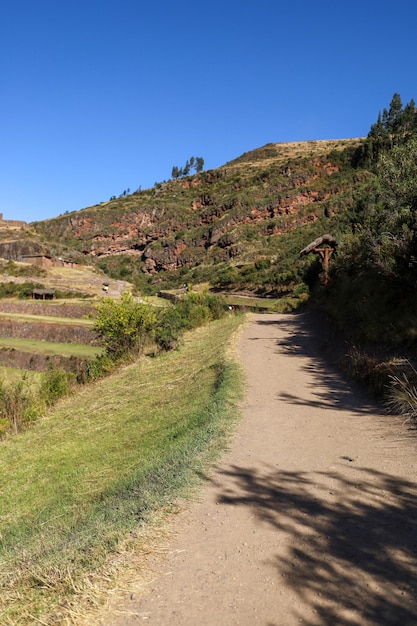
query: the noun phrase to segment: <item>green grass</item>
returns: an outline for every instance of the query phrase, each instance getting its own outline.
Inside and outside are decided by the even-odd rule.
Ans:
[[[56,324],[64,324],[70,326],[91,326],[95,323],[93,319],[81,318],[73,318],[33,314],[15,313],[8,313],[0,312],[0,318],[2,318],[19,321],[23,321],[38,322]]]
[[[6,385],[15,383],[22,379],[23,374],[30,385],[35,385],[39,384],[41,374],[38,372],[28,370],[24,370],[16,368],[8,367],[0,363],[0,378]]]
[[[55,410],[29,430],[0,444],[1,505],[0,528],[1,548],[0,571],[0,623],[7,625],[39,624],[57,625],[65,622],[71,604],[88,585],[92,574],[106,568],[106,559],[151,519],[154,511],[167,506],[195,482],[197,476],[224,446],[236,413],[237,392],[241,388],[239,371],[228,355],[227,348],[242,319],[239,315],[226,317],[186,335],[178,351],[151,358],[146,358],[87,388],[76,396],[63,400]]]
[[[246,307],[254,308],[258,307],[263,309],[267,309],[272,311],[276,309],[280,302],[280,299],[274,298],[257,298],[252,296],[250,297],[235,295],[228,295],[227,293],[224,297],[227,304]]]
[[[80,344],[76,344],[52,342],[19,338],[0,338],[0,348],[15,349],[20,350],[25,352],[36,353],[51,355],[74,356],[82,358],[93,358],[97,355],[102,353],[103,349],[99,347]]]
[[[266,298],[247,297],[235,295],[225,295],[224,297],[227,304],[242,307],[246,307],[252,310],[266,310],[269,312],[289,312],[296,309],[304,304],[307,299],[307,296],[296,297]]]

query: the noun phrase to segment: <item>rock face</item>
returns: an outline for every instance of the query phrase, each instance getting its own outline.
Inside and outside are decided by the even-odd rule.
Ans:
[[[11,260],[18,261],[24,256],[45,254],[48,250],[47,246],[40,244],[40,243],[23,239],[22,240],[16,239],[16,240],[4,242],[0,242],[0,257]]]
[[[338,148],[337,142],[327,142],[327,152],[317,152],[317,142],[311,142],[312,157],[279,159],[280,145],[276,144],[251,152],[217,170],[205,172],[183,179],[171,180],[147,190],[36,225],[48,238],[62,241],[88,255],[99,257],[114,255],[128,255],[137,257],[142,264],[142,271],[149,274],[198,264],[202,258],[216,260],[239,257],[243,248],[240,244],[240,229],[245,225],[256,226],[264,236],[280,235],[317,219],[317,215],[331,215],[338,211],[339,200],[350,183],[344,174],[342,161],[331,156]]]

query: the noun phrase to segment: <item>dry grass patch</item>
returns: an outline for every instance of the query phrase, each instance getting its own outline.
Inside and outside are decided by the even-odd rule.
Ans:
[[[333,150],[342,150],[349,146],[354,147],[358,146],[363,142],[363,138],[354,138],[350,139],[328,140],[315,140],[299,142],[275,143],[266,145],[263,149],[268,150],[268,155],[262,158],[259,155],[263,148],[253,150],[253,158],[251,158],[252,152],[247,153],[229,164],[226,167],[232,166],[235,168],[247,169],[248,167],[259,168],[265,168],[265,166],[276,164],[281,162],[285,163],[294,158],[317,156],[329,153]]]
[[[39,383],[41,375],[40,372],[38,372],[27,370],[23,370],[16,368],[8,367],[0,363],[0,380],[7,385],[15,383],[22,379],[22,376],[24,376],[29,386],[33,386],[36,387]]]

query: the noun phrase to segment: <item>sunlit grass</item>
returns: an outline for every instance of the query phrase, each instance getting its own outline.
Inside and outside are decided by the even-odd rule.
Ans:
[[[37,385],[39,382],[41,376],[40,372],[24,370],[17,368],[8,367],[0,363],[0,379],[5,385],[13,384],[22,379],[22,376],[24,376],[29,385]]]
[[[41,322],[47,324],[49,323],[54,324],[64,324],[70,326],[92,326],[94,322],[94,319],[80,318],[73,318],[54,316],[41,315],[37,314],[13,313],[0,312],[0,318],[3,318],[18,321]]]
[[[296,309],[306,301],[307,296],[303,295],[299,297],[294,296],[290,297],[272,298],[262,298],[233,295],[225,295],[224,297],[227,304],[236,306],[245,309],[265,311],[272,312],[289,312]]]
[[[50,355],[73,356],[84,358],[93,358],[97,355],[103,353],[103,348],[81,344],[62,343],[28,339],[24,338],[0,338],[0,348],[20,350],[26,352]]]
[[[197,475],[225,443],[233,419],[240,385],[238,371],[228,355],[228,346],[241,321],[240,316],[229,316],[186,335],[179,350],[153,358],[146,358],[87,388],[76,396],[62,401],[56,409],[29,430],[0,444],[1,508],[0,622],[6,624],[26,624],[41,623],[55,626],[64,622],[65,612],[76,591],[82,592],[89,573],[105,566],[106,559],[133,531],[137,532],[154,510],[169,503],[189,485],[194,483]]]

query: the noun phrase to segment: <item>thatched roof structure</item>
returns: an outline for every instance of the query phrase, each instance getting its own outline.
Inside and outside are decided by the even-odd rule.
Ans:
[[[32,292],[32,298],[35,299],[53,299],[57,296],[56,295],[55,289],[44,289],[34,288]]]
[[[312,242],[307,246],[300,252],[300,256],[303,256],[311,252],[313,252],[318,248],[324,244],[333,249],[334,250],[336,248],[337,244],[336,240],[329,234],[325,234]]]

